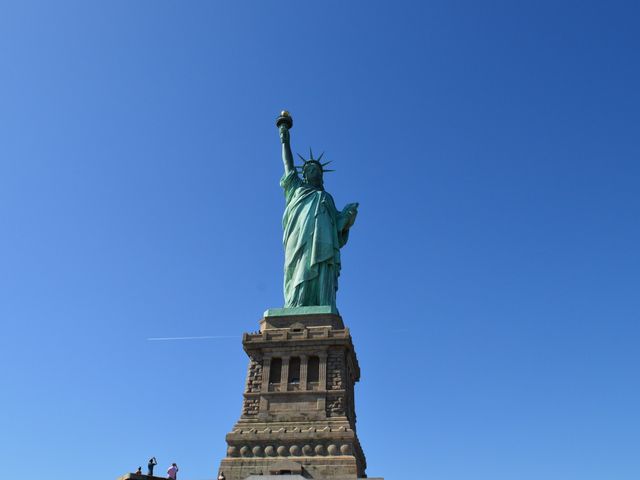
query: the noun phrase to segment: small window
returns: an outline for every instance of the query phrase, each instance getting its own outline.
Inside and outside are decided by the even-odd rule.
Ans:
[[[300,357],[291,357],[289,363],[288,383],[292,384],[296,384],[300,383]]]
[[[307,373],[307,382],[319,382],[319,357],[315,356],[310,356],[308,360]]]
[[[276,384],[280,383],[281,379],[282,363],[282,358],[271,358],[269,377],[269,384]]]

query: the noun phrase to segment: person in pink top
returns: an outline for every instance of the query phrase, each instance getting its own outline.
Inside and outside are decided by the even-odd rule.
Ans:
[[[177,477],[178,467],[176,463],[172,463],[171,467],[169,467],[167,471],[168,477],[169,479],[176,480]]]

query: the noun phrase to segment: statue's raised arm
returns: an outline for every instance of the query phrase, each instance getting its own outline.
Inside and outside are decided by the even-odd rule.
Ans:
[[[289,131],[293,125],[293,121],[288,111],[283,110],[277,120],[276,123],[279,129],[282,148],[282,156],[284,167],[285,175],[288,175],[290,172],[295,171],[293,157],[290,145],[290,135]]]
[[[324,189],[323,174],[330,171],[324,168],[329,162],[321,162],[322,155],[315,159],[310,149],[308,160],[301,156],[303,163],[299,168],[302,174],[302,178],[297,174],[290,145],[289,129],[294,125],[289,112],[283,111],[276,122],[280,134],[285,175],[281,179],[280,184],[284,190],[286,204],[283,219],[283,240],[285,252],[284,285],[285,308],[308,306],[327,306],[336,311],[336,294],[341,266],[340,249],[347,243],[349,232],[355,221],[358,209],[358,203],[350,203],[341,211],[337,210],[332,196]]]

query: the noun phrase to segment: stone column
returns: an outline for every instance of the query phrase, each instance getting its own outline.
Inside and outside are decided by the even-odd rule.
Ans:
[[[280,391],[287,391],[288,389],[289,364],[289,357],[283,357],[282,360],[282,367],[281,376]]]
[[[307,391],[307,374],[308,356],[303,354],[304,355],[300,355],[300,391]]]
[[[269,358],[264,358],[263,362],[263,366],[261,391],[264,392],[268,392],[270,376],[270,367],[271,359]]]
[[[319,391],[325,391],[327,387],[326,388],[327,382],[327,352],[323,352],[319,354]]]

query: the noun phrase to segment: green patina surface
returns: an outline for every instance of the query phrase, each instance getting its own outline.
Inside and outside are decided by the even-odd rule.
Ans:
[[[323,177],[325,163],[320,162],[322,155],[316,160],[310,151],[310,159],[304,159],[304,164],[299,168],[302,173],[302,179],[294,163],[290,145],[290,129],[293,121],[287,112],[283,112],[276,123],[279,128],[282,147],[282,155],[284,166],[284,174],[280,182],[285,194],[286,205],[283,217],[283,242],[285,251],[284,282],[285,307],[330,306],[335,312],[336,304],[336,295],[341,266],[340,250],[347,242],[350,230],[357,216],[358,204],[353,202],[338,211],[331,195],[324,190]]]
[[[339,315],[338,310],[333,306],[328,305],[324,306],[309,306],[282,308],[273,308],[269,309],[264,312],[264,317],[288,316],[301,315],[324,314],[332,314]]]

